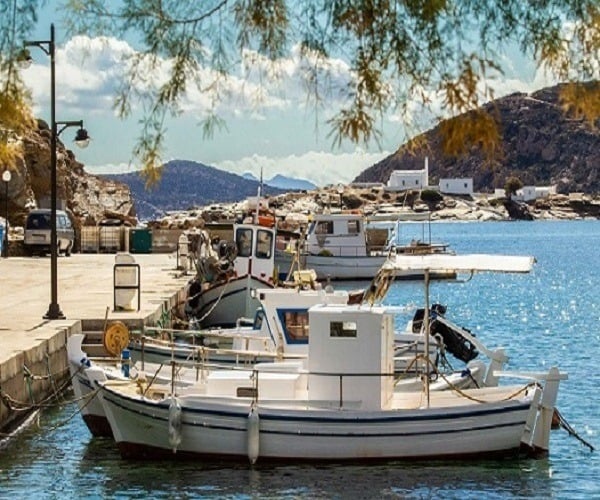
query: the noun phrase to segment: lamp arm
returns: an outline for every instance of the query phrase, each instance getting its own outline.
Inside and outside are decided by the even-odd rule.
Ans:
[[[80,121],[57,121],[56,124],[58,126],[62,126],[61,128],[57,130],[57,136],[59,136],[66,128],[71,127],[76,127],[83,128],[83,120],[78,120]]]

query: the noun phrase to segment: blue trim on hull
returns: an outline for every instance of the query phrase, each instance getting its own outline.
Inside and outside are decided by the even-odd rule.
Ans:
[[[389,437],[428,436],[455,433],[475,432],[500,428],[520,426],[525,425],[525,419],[494,425],[484,425],[462,429],[453,429],[423,432],[384,432],[375,434],[351,432],[328,433],[287,431],[281,431],[262,429],[260,433],[297,436],[313,436],[337,438],[359,437],[372,438]],[[426,420],[434,420],[438,421],[456,419],[457,415],[442,413],[425,416],[397,416],[370,418],[361,419],[361,424],[413,422],[420,422]],[[280,416],[260,414],[260,419],[275,422],[280,421],[291,422],[296,421],[300,423],[305,422],[328,424],[357,424],[356,418],[335,418]],[[231,412],[214,410],[186,409],[182,411],[196,416],[203,415],[230,417],[246,420],[247,416],[245,408],[239,412]],[[504,413],[522,412],[529,409],[529,404],[520,404],[513,407],[469,412],[459,416],[462,418]],[[131,408],[124,404],[114,400],[114,397],[127,401],[127,399],[111,391],[107,391],[111,403],[125,411],[147,417],[154,420],[167,422],[168,418],[150,415],[148,413]],[[183,425],[194,427],[208,428],[239,432],[246,432],[245,424],[242,428],[184,421]],[[144,401],[136,400],[135,403],[161,410],[168,411],[168,403],[150,404]]]

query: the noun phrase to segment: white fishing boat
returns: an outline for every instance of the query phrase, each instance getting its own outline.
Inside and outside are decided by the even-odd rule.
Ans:
[[[170,362],[186,363],[187,367],[178,367],[175,373],[177,385],[189,385],[197,381],[199,371],[214,370],[235,367],[252,367],[256,364],[288,360],[306,360],[308,355],[309,333],[309,307],[318,304],[346,304],[356,299],[355,294],[347,291],[292,289],[277,288],[257,290],[260,303],[252,326],[239,326],[228,329],[221,328],[198,331],[146,327],[144,335],[130,335],[121,322],[112,323],[105,333],[104,345],[114,357],[90,359],[82,349],[83,334],[72,335],[68,340],[67,351],[75,391],[83,418],[92,434],[98,436],[112,436],[103,408],[94,397],[96,391],[92,387],[85,370],[93,365],[104,370],[106,379],[126,380],[130,376],[136,380],[140,374],[158,383],[169,383],[172,370]],[[423,382],[422,375],[427,372],[432,380],[431,391],[489,385],[495,382],[489,375],[493,369],[499,369],[507,359],[502,349],[491,351],[468,332],[436,313],[436,319],[432,326],[429,348],[430,358],[436,360],[428,367],[424,355],[426,344],[422,323],[410,321],[406,330],[394,332],[394,368],[396,375],[395,390],[421,391]],[[445,370],[440,354],[449,342],[448,334],[434,327],[442,321],[446,322],[446,331],[461,337],[453,340],[453,344],[468,345],[466,356],[450,347],[449,351],[468,365],[458,370]],[[485,354],[491,361],[489,365],[474,359],[478,352]],[[161,341],[154,334],[171,338]],[[127,354],[126,361],[121,358],[124,348]],[[418,309],[415,317],[423,318]]]
[[[246,457],[253,463],[257,460],[341,460],[433,458],[513,455],[523,450],[536,456],[549,451],[549,434],[560,381],[567,377],[555,367],[544,373],[493,373],[497,376],[525,377],[528,383],[454,391],[432,392],[426,376],[423,392],[395,391],[393,317],[383,306],[324,304],[309,308],[309,354],[306,362],[259,363],[250,370],[227,370],[208,373],[198,384],[178,388],[173,385],[145,387],[128,382],[106,381],[101,370],[87,369],[88,375],[100,388],[100,399],[121,454],[125,457],[138,457],[202,455],[236,458]],[[425,273],[426,304],[425,311],[429,311],[429,273],[439,268],[459,272],[497,271],[502,272],[528,272],[532,265],[533,259],[504,256],[444,256],[422,256],[420,262],[398,256],[384,266],[377,285],[384,289],[395,269],[420,269]],[[428,330],[429,314],[425,314],[424,321]],[[374,289],[372,299],[381,293]]]
[[[251,325],[200,330],[180,330],[146,327],[143,335],[133,336],[128,348],[134,362],[139,362],[142,370],[145,362],[164,363],[170,360],[192,362],[208,361],[222,365],[248,365],[294,357],[299,358],[308,356],[309,332],[309,307],[319,304],[347,304],[362,300],[363,295],[342,290],[324,289],[275,288],[255,291],[260,303]],[[421,321],[410,321],[405,330],[396,330],[394,338],[394,371],[405,379],[403,383],[408,383],[408,377],[412,376],[415,387],[420,387],[422,374],[428,372],[443,371],[446,376],[451,376],[456,384],[482,384],[488,368],[485,363],[472,360],[482,351],[494,364],[494,368],[499,369],[507,359],[502,349],[490,350],[468,331],[445,318],[440,310],[444,306],[436,305],[432,313],[435,317],[430,326],[429,359],[437,359],[428,369],[423,358],[426,343],[422,318],[424,310],[418,309],[414,317]],[[447,352],[468,365],[450,375],[442,366],[441,352]]]
[[[221,241],[216,251],[207,237],[203,238],[195,256],[196,275],[188,285],[187,298],[185,309],[188,318],[201,328],[235,326],[237,319],[241,317],[251,317],[259,304],[252,290],[274,287],[274,250],[275,228],[257,223],[237,224],[233,226],[234,242]]]
[[[98,389],[93,387],[86,370],[92,367],[102,369],[104,380],[145,380],[146,373],[139,364],[134,363],[129,357],[123,358],[121,353],[126,346],[126,341],[119,349],[119,354],[108,357],[91,358],[81,349],[85,334],[74,334],[67,338],[67,356],[72,385],[76,400],[83,420],[93,436],[112,437],[112,432],[100,401],[96,396]],[[158,383],[173,383],[178,386],[185,385],[190,385],[198,381],[197,372],[184,367],[179,367],[174,372],[171,366],[147,363],[145,367],[152,379]]]
[[[368,230],[367,221],[362,214],[343,213],[333,214],[315,214],[303,242],[290,243],[286,249],[276,249],[275,265],[279,271],[280,275],[284,275],[297,264],[300,268],[313,269],[319,280],[355,280],[372,279],[377,273],[390,253],[409,255],[418,255],[436,253],[449,253],[448,244],[433,243],[424,239],[414,239],[403,243],[400,232],[400,221],[374,222],[372,229],[385,229],[386,237],[384,241],[375,240],[373,231]],[[418,270],[396,270],[396,279],[423,279],[423,273]],[[430,279],[452,279],[455,275],[445,270],[433,273]]]

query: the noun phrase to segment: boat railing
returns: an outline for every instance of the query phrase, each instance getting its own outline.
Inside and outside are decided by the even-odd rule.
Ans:
[[[363,257],[367,256],[366,245],[328,245],[321,248],[311,244],[309,252],[311,254],[326,257]]]
[[[145,389],[144,394],[150,390],[154,381],[163,369],[171,369],[171,393],[193,395],[195,390],[194,386],[177,384],[175,380],[181,380],[182,369],[186,367],[196,369],[196,381],[204,383],[208,381],[210,374],[226,368],[230,372],[240,372],[245,375],[241,378],[248,383],[236,387],[235,395],[237,399],[248,398],[254,403],[293,401],[295,405],[302,404],[332,407],[343,409],[356,408],[358,399],[355,392],[351,390],[354,381],[374,378],[385,379],[390,378],[392,382],[390,394],[395,393],[393,387],[398,380],[398,374],[393,372],[368,372],[354,373],[330,371],[311,371],[303,367],[304,356],[288,356],[283,361],[273,356],[273,360],[248,366],[224,366],[220,363],[208,360],[192,361],[171,361],[161,364],[151,378]],[[301,392],[277,397],[270,395],[268,389],[266,396],[261,394],[260,378],[274,374],[285,375],[296,375],[299,386],[295,388]],[[495,374],[513,378],[524,378],[529,382],[523,388],[545,382],[557,383],[568,376],[553,369],[548,372],[537,373],[529,372],[499,372]],[[337,386],[335,396],[320,400],[309,398],[308,384],[315,383],[313,377],[336,380]],[[462,390],[456,389],[459,396],[465,394]],[[468,399],[477,402],[475,398],[465,395]],[[220,394],[207,394],[207,396],[220,396]],[[518,395],[523,391],[518,391],[513,394]],[[303,397],[297,396],[304,393]],[[501,389],[497,387],[491,390]]]

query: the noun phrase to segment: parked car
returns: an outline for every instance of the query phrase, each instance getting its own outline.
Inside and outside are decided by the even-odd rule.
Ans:
[[[30,212],[26,220],[24,242],[26,251],[31,255],[38,254],[42,255],[50,252],[51,228],[51,209],[35,209]],[[56,210],[57,244],[58,254],[63,253],[66,257],[70,256],[72,250],[74,245],[75,235],[72,224],[67,214],[61,210]]]

